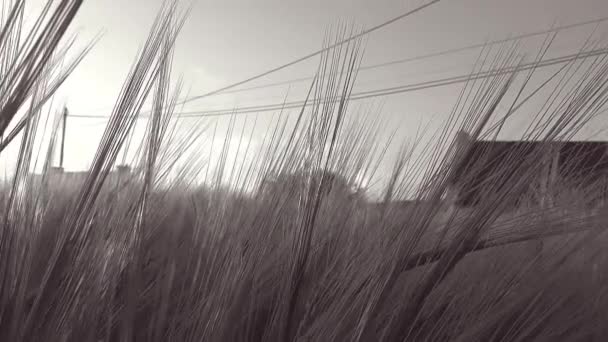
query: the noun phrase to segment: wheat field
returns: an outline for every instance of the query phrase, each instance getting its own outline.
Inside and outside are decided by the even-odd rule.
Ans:
[[[181,84],[172,73],[172,58],[185,14],[177,2],[166,2],[125,80],[88,171],[69,179],[55,172],[51,158],[56,150],[60,116],[47,109],[54,93],[91,48],[87,47],[65,62],[70,45],[61,43],[83,0],[51,0],[30,32],[23,32],[24,0],[4,1],[0,40],[0,147],[19,146],[13,174],[3,182],[0,200],[0,341],[604,341],[608,336],[608,254],[606,250],[608,213],[602,203],[589,206],[594,189],[553,184],[551,204],[521,204],[521,197],[540,168],[545,149],[515,150],[495,161],[508,166],[482,185],[483,200],[468,208],[454,207],[446,194],[458,179],[475,177],[484,166],[481,162],[457,177],[470,149],[455,143],[457,131],[489,142],[524,102],[539,99],[547,105],[520,134],[522,139],[543,142],[568,141],[600,113],[608,100],[608,62],[606,54],[594,54],[590,44],[581,47],[580,56],[567,61],[550,79],[535,88],[524,82],[536,68],[520,67],[516,46],[504,46],[492,63],[478,68],[507,70],[467,81],[451,115],[429,142],[404,148],[389,175],[376,171],[387,145],[377,134],[386,127],[372,116],[352,116],[349,100],[364,51],[362,39],[350,39],[346,29],[333,30],[319,59],[318,71],[293,127],[280,121],[268,129],[262,149],[253,150],[238,132],[226,136],[218,149],[224,161],[234,140],[251,163],[223,163],[211,170],[197,152],[204,121],[183,133],[174,114],[182,96]],[[119,155],[146,103],[152,107],[132,170],[123,174],[115,173]],[[51,139],[41,152],[34,142],[51,126]],[[369,186],[376,178],[383,181],[373,197]],[[499,103],[512,109],[499,115]],[[33,165],[42,165],[41,173],[32,174]]]

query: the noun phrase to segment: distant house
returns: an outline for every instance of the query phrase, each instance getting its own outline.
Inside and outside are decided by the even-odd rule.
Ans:
[[[604,201],[608,183],[608,142],[598,141],[566,141],[562,142],[512,141],[493,141],[473,140],[468,134],[460,132],[457,139],[457,146],[465,147],[460,151],[466,151],[449,187],[449,195],[456,207],[471,207],[483,201],[484,184],[492,183],[499,189],[507,186],[505,179],[514,174],[526,159],[538,164],[526,185],[516,202],[517,206],[525,200],[537,205],[551,204],[556,192],[566,189],[592,189],[588,196],[595,196],[590,202]],[[518,156],[504,163],[504,158],[514,155]]]
[[[64,169],[57,167],[53,167],[49,172],[47,182],[51,185],[67,184],[76,185],[83,183],[86,179],[90,171],[65,171]],[[106,179],[106,184],[116,184],[122,180],[126,179],[131,172],[131,168],[126,165],[119,165],[109,173]],[[32,174],[34,184],[42,181],[43,175],[41,174]]]

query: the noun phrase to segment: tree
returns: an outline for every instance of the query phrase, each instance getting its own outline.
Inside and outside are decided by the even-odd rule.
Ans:
[[[261,193],[266,195],[287,194],[292,196],[299,195],[306,195],[308,190],[318,191],[323,198],[331,194],[351,198],[361,196],[362,190],[357,187],[340,174],[330,171],[317,170],[310,173],[303,172],[289,173],[282,173],[270,179],[263,181],[260,187]]]

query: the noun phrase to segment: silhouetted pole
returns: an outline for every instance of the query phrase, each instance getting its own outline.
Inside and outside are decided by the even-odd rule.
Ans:
[[[59,167],[63,170],[64,158],[65,138],[66,132],[66,123],[68,115],[68,111],[67,107],[64,107],[62,121],[62,135],[61,139],[60,156],[60,163]]]

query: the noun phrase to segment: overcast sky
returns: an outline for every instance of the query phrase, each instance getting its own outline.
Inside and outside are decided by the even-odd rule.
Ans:
[[[180,37],[176,50],[175,71],[182,76],[191,95],[200,94],[251,76],[319,49],[328,27],[342,19],[369,27],[423,4],[420,0],[194,0],[194,6]],[[420,12],[370,35],[366,43],[363,65],[367,65],[416,56],[539,30],[608,16],[608,0],[444,0]],[[73,27],[79,34],[79,41],[85,43],[103,29],[103,38],[75,72],[62,90],[58,99],[66,102],[72,114],[108,115],[127,72],[136,55],[163,0],[86,0]],[[470,71],[480,50],[465,52],[364,71],[359,74],[357,90],[376,89],[464,74]],[[375,99],[372,103],[384,105],[381,113],[383,120],[400,125],[402,136],[412,134],[414,126],[432,116],[440,118],[450,110],[462,85],[457,85]],[[103,128],[104,119],[72,118],[68,123],[68,149],[66,153],[66,168],[71,169],[85,168]],[[220,109],[281,102],[287,93],[288,85],[215,97],[189,104],[188,110]],[[577,50],[594,27],[590,25],[563,33],[555,43],[550,55],[556,56]],[[253,82],[250,86],[279,82],[313,75],[318,60],[314,59]],[[289,94],[290,101],[303,99],[308,82],[291,83]],[[526,40],[522,48],[535,52],[544,37]],[[258,115],[267,125],[272,113]],[[607,25],[601,24],[597,36],[606,32]]]

